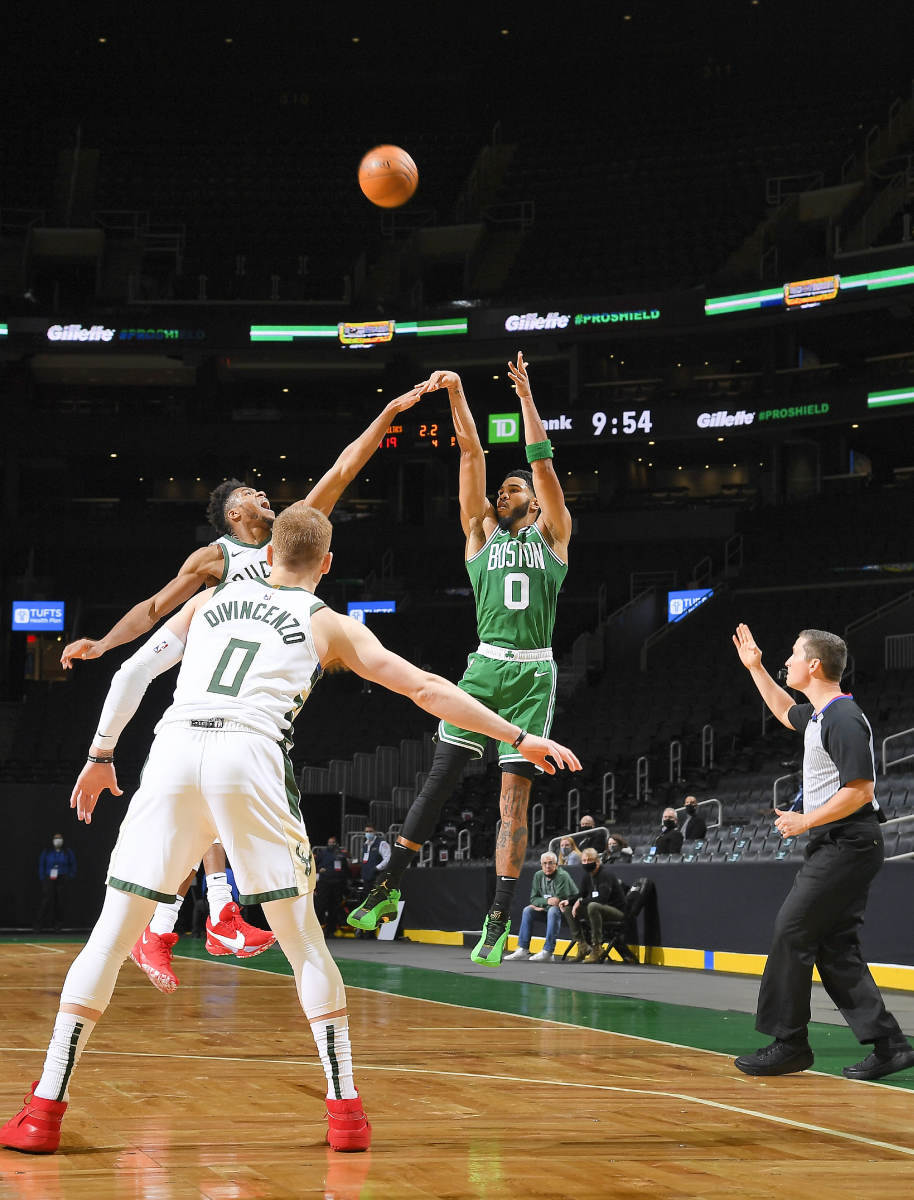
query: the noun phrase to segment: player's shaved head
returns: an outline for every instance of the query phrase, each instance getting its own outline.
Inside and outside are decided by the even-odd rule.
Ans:
[[[294,505],[279,515],[272,526],[272,545],[275,564],[296,568],[308,568],[320,563],[329,550],[332,533],[332,525],[326,516],[317,509],[302,505]]]

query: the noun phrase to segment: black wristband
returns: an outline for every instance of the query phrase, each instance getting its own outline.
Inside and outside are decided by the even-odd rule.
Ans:
[[[87,761],[95,764],[104,764],[113,765],[114,760],[113,756],[109,757],[99,757],[89,754],[87,757]]]
[[[523,741],[527,735],[527,731],[522,729],[516,738],[511,744],[514,749],[518,748]]]

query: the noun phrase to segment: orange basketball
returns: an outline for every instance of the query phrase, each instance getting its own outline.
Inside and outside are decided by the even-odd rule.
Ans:
[[[361,190],[372,203],[383,208],[396,208],[405,203],[415,192],[418,182],[418,172],[415,162],[405,150],[393,145],[379,145],[365,154],[359,166],[358,177]]]

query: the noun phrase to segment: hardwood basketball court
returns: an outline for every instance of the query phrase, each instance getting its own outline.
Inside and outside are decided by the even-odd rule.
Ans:
[[[283,957],[274,950],[246,964],[209,958],[189,938],[180,942],[194,958],[178,958],[179,992],[163,997],[129,961],[76,1073],[60,1151],[54,1156],[30,1156],[0,1149],[1,1200],[259,1200],[309,1196],[369,1200],[421,1197],[769,1197],[783,1193],[812,1197],[909,1197],[914,1169],[914,1071],[887,1084],[852,1083],[840,1077],[840,1067],[863,1054],[843,1027],[815,1024],[816,1071],[765,1081],[739,1075],[731,1056],[762,1043],[748,1016],[499,979],[378,964],[366,942],[365,961],[340,961],[349,992],[356,1075],[374,1131],[374,1147],[367,1155],[334,1154],[324,1145],[324,1078]],[[3,1119],[13,1114],[41,1068],[62,979],[80,944],[22,940],[0,944],[0,1101]]]

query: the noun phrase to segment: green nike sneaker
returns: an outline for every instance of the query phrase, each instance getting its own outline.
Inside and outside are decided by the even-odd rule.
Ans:
[[[348,914],[347,923],[352,927],[364,930],[375,930],[379,924],[388,920],[396,915],[401,894],[398,889],[389,887],[386,881],[374,885],[369,891],[361,905]]]
[[[502,911],[491,911],[486,916],[481,937],[471,954],[471,960],[479,964],[493,967],[500,966],[511,926],[510,920]]]

